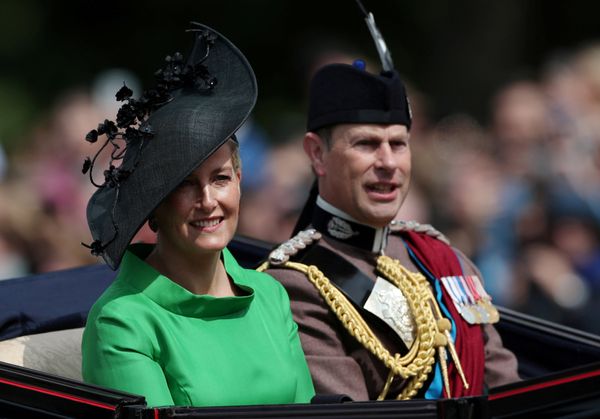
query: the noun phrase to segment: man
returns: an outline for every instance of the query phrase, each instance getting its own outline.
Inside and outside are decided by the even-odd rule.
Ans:
[[[372,75],[359,61],[355,65],[333,64],[320,69],[311,80],[307,131],[304,138],[304,147],[317,177],[318,195],[315,207],[304,212],[311,219],[299,221],[299,228],[311,227],[271,252],[268,271],[286,287],[292,302],[292,309],[317,392],[323,394],[346,394],[356,400],[456,397],[482,394],[487,388],[518,380],[515,356],[503,347],[499,336],[491,323],[497,321],[497,313],[481,284],[476,267],[461,253],[448,245],[445,238],[431,227],[393,220],[408,193],[411,171],[410,131],[411,116],[404,86],[395,70]]]

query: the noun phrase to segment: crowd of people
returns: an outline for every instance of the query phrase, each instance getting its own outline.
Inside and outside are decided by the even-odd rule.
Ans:
[[[490,104],[490,120],[488,125],[479,124],[467,115],[453,115],[414,134],[413,148],[426,149],[414,153],[416,174],[412,188],[415,211],[405,217],[433,223],[477,263],[497,303],[545,318],[596,332],[600,331],[594,320],[599,295],[600,265],[600,45],[584,47],[571,55],[551,60],[536,78],[515,79],[498,89]]]
[[[600,45],[590,45],[551,59],[535,77],[515,79],[498,88],[489,105],[489,121],[479,121],[466,114],[453,114],[436,121],[428,115],[425,95],[408,88],[414,117],[411,138],[414,159],[411,191],[397,218],[432,224],[470,257],[482,271],[486,286],[497,304],[600,334],[600,326],[595,322],[600,290]],[[94,189],[81,171],[82,162],[95,148],[84,140],[87,130],[115,111],[106,109],[106,97],[115,93],[84,88],[65,92],[45,118],[33,127],[23,145],[0,161],[0,278],[10,278],[98,262],[80,242],[90,243],[84,208]],[[250,120],[239,134],[244,171],[239,234],[275,243],[288,239],[314,179],[302,147],[303,126],[295,127],[297,134],[284,138],[271,138],[256,121]],[[137,240],[153,240],[153,234],[147,226],[137,235]]]

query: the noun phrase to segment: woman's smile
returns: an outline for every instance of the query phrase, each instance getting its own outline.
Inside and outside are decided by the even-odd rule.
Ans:
[[[206,233],[211,233],[217,230],[222,224],[224,217],[214,217],[206,218],[199,220],[194,220],[189,223],[190,225],[201,232]]]

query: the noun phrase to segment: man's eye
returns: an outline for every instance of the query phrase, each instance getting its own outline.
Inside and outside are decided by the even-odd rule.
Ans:
[[[355,143],[355,146],[363,148],[375,148],[378,146],[378,142],[377,141],[365,139],[366,140],[360,140]]]
[[[402,141],[401,140],[397,141],[394,141],[390,142],[390,145],[392,149],[397,150],[403,149],[403,148],[407,147],[408,143],[406,141]]]

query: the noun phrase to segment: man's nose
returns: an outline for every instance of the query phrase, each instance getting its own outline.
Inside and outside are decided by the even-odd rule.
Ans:
[[[395,161],[394,157],[393,152],[389,143],[385,142],[386,143],[382,143],[378,149],[377,156],[376,167],[382,169],[386,169],[390,170],[395,168]]]

